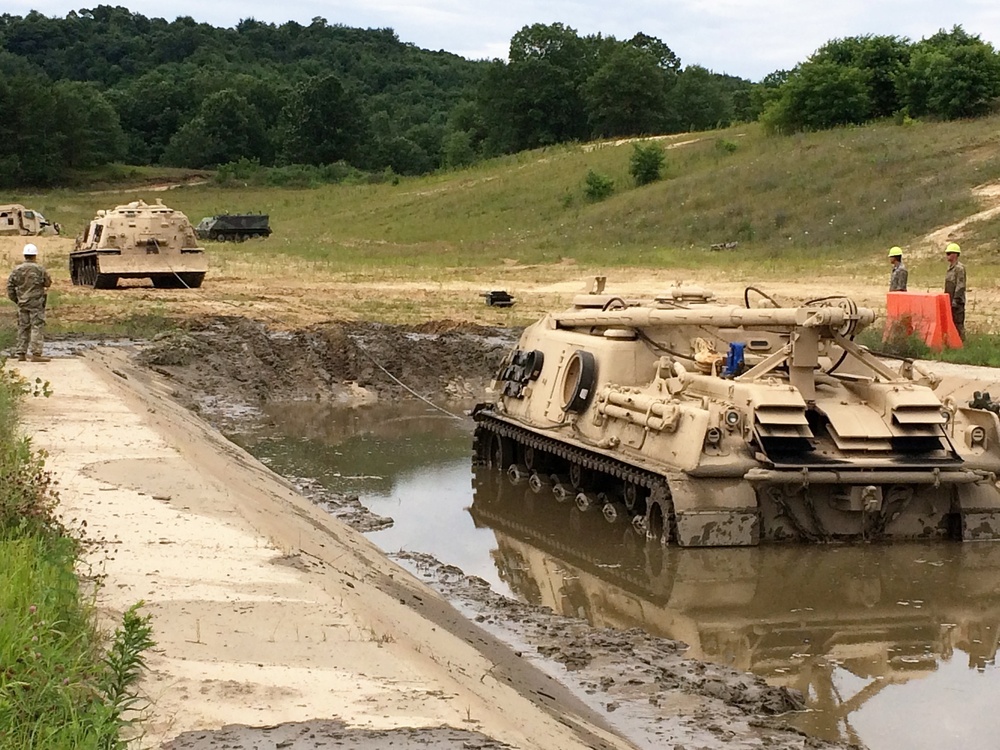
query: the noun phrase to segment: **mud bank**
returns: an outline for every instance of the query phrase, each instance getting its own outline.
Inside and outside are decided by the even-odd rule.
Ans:
[[[239,317],[216,317],[159,335],[136,354],[137,363],[166,377],[174,387],[172,395],[186,407],[202,415],[224,433],[252,431],[265,417],[261,408],[266,402],[319,401],[360,406],[399,399],[424,399],[461,413],[462,406],[484,398],[491,380],[505,354],[515,344],[519,331],[446,321],[412,326],[394,326],[365,322],[325,323],[294,331],[272,330],[262,323]],[[355,496],[332,493],[310,477],[287,477],[303,495],[357,531],[368,532],[391,527],[393,520],[370,512]]]
[[[481,398],[505,353],[516,341],[517,331],[449,322],[404,327],[361,322],[319,324],[295,331],[275,331],[258,322],[242,318],[217,317],[156,337],[138,357],[140,363],[171,379],[177,386],[177,396],[222,426],[254,418],[261,403],[308,400],[362,404],[393,398],[425,398],[437,401],[466,401]]]
[[[524,648],[521,653],[564,683],[596,709],[610,714],[609,721],[631,740],[644,747],[727,748],[760,747],[761,743],[773,749],[837,747],[804,735],[785,723],[784,717],[805,707],[802,695],[795,690],[771,686],[758,676],[683,657],[687,644],[652,636],[635,627],[626,631],[591,627],[582,620],[559,616],[546,609],[520,603],[494,593],[486,582],[421,553],[403,552],[390,556],[412,569],[474,621],[507,642]]]
[[[789,689],[772,687],[753,675],[684,658],[685,644],[633,631],[596,630],[583,621],[556,616],[551,611],[510,600],[493,593],[485,582],[417,551],[398,554],[397,560],[442,594],[466,616],[515,649],[515,653],[557,679],[592,709],[607,716],[610,724],[638,747],[756,747],[793,748],[833,746],[805,736],[785,723],[782,717],[803,707],[802,696]],[[447,324],[406,328],[357,323],[319,325],[295,332],[273,332],[257,322],[221,317],[196,328],[159,337],[137,357],[141,363],[170,378],[176,396],[223,429],[246,428],[261,417],[260,403],[307,399],[362,404],[375,400],[421,397],[441,403],[481,399],[500,361],[516,340],[516,331]],[[338,497],[306,478],[290,478],[303,494],[354,528],[371,531],[387,520],[374,517],[360,506],[356,497]],[[189,744],[176,747],[208,748],[212,745]]]

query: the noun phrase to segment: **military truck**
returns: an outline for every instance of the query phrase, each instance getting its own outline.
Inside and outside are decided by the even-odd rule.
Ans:
[[[716,303],[711,291],[682,285],[643,301],[602,291],[577,296],[571,309],[547,315],[526,329],[494,380],[495,400],[476,406],[474,447],[477,460],[575,504],[581,510],[599,509],[609,520],[627,518],[651,539],[682,546],[742,546],[785,541],[819,542],[949,538],[968,540],[1000,539],[1000,415],[969,401],[938,397],[932,388],[940,381],[911,360],[888,364],[854,341],[856,335],[875,320],[875,312],[837,295],[786,307],[745,290],[744,305]]]
[[[207,270],[207,263],[203,247],[199,247],[192,225],[184,213],[165,206],[159,199],[154,206],[139,200],[107,210],[100,210],[78,238],[69,258],[70,275],[74,284],[91,286],[98,289],[113,289],[120,279],[149,278],[156,288],[200,288]]]
[[[25,236],[40,235],[50,228],[55,234],[59,233],[59,226],[48,221],[40,212],[26,208],[19,204],[0,205],[0,235],[18,235]]]
[[[199,239],[209,239],[223,242],[228,241],[242,242],[255,237],[267,237],[273,232],[269,226],[269,216],[265,214],[224,214],[203,218],[194,229]]]

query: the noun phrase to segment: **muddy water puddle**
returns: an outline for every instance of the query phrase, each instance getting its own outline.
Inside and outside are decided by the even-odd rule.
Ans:
[[[608,523],[598,511],[585,512],[471,463],[472,421],[456,420],[422,405],[345,409],[309,404],[284,404],[258,431],[237,437],[237,441],[286,477],[310,478],[334,492],[357,494],[366,508],[395,520],[391,527],[367,535],[386,552],[420,551],[486,580],[497,592],[605,627],[633,628],[688,643],[690,656],[757,673],[773,684],[796,688],[805,694],[810,710],[790,719],[796,727],[823,739],[856,742],[875,750],[958,747],[975,750],[995,747],[1000,733],[1000,672],[996,667],[1000,611],[1000,544],[904,544],[889,546],[777,546],[748,549],[664,549],[646,544],[627,523]]]

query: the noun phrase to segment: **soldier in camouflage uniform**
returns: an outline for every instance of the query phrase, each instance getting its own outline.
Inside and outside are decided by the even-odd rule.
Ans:
[[[18,306],[18,334],[16,354],[19,360],[24,361],[28,359],[29,351],[31,361],[40,362],[50,361],[42,353],[47,290],[52,284],[49,273],[37,261],[37,247],[29,243],[23,248],[24,262],[18,265],[10,274],[7,284],[7,297]]]
[[[955,243],[949,243],[945,251],[949,264],[946,274],[944,291],[950,296],[952,317],[961,339],[965,340],[965,331],[964,327],[966,299],[966,272],[964,266],[959,260],[961,250],[959,245]]]
[[[892,268],[890,278],[889,291],[907,291],[908,272],[902,261],[902,248],[895,246],[889,250],[888,255],[890,263]]]

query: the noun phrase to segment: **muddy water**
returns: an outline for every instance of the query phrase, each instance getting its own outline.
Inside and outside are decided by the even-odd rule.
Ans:
[[[805,546],[746,549],[681,550],[650,547],[625,524],[609,524],[598,512],[585,513],[486,470],[471,468],[471,422],[451,419],[424,406],[343,411],[305,404],[282,407],[259,432],[239,437],[241,443],[285,476],[314,478],[333,491],[357,493],[368,508],[396,520],[391,528],[368,535],[385,550],[423,551],[490,582],[496,591],[604,626],[641,629],[690,644],[689,655],[761,674],[772,684],[796,687],[807,697],[810,710],[792,719],[799,728],[825,739],[854,741],[876,750],[957,747],[974,750],[996,747],[1000,736],[1000,671],[996,666],[1000,613],[1000,543],[833,547]]]

